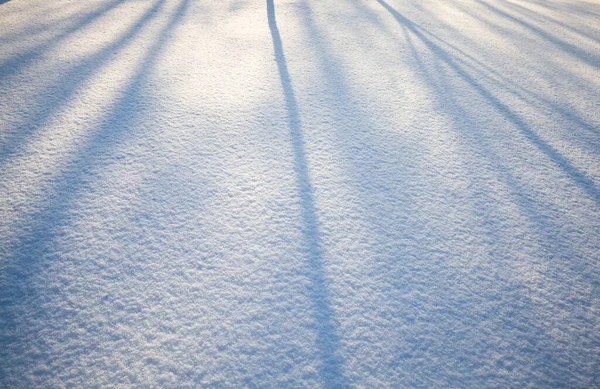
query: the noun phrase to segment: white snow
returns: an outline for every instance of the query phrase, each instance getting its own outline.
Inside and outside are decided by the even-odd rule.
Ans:
[[[68,387],[320,387],[393,388],[600,387],[600,3],[596,0],[216,0],[0,0],[0,388]]]

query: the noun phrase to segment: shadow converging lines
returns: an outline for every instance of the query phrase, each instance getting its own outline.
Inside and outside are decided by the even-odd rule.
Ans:
[[[29,304],[35,304],[35,287],[24,280],[44,266],[43,260],[51,253],[56,236],[60,234],[62,226],[70,221],[70,210],[79,197],[90,184],[99,178],[101,168],[105,167],[106,156],[110,154],[129,137],[133,136],[134,124],[144,110],[139,109],[145,99],[143,90],[154,69],[161,54],[166,48],[172,33],[185,14],[190,0],[180,0],[178,4],[138,65],[130,80],[108,111],[109,112],[98,127],[89,136],[81,147],[55,178],[53,187],[49,190],[51,194],[40,205],[38,210],[31,218],[35,223],[24,229],[14,246],[10,248],[12,259],[4,265],[2,282],[8,286],[5,291],[19,296],[13,305],[17,306],[25,301]],[[20,319],[8,317],[7,321]],[[43,308],[38,311],[43,313]]]
[[[29,65],[39,59],[46,53],[59,46],[65,40],[75,33],[80,31],[102,17],[121,4],[125,0],[113,0],[83,17],[47,42],[36,46],[25,53],[21,53],[16,55],[0,64],[0,79],[5,79],[13,74],[21,71]]]
[[[32,114],[26,116],[28,120],[18,125],[18,129],[13,129],[0,146],[0,167],[10,162],[12,156],[20,151],[30,140],[31,136],[45,125],[79,91],[84,83],[106,66],[116,53],[131,44],[134,39],[149,23],[163,6],[166,0],[156,0],[138,20],[134,23],[116,40],[104,47],[96,53],[88,57],[65,74],[39,96],[53,95],[58,97],[51,106],[40,101],[41,107]]]
[[[498,112],[508,120],[533,144],[541,151],[565,173],[595,202],[600,206],[600,190],[595,182],[582,172],[563,156],[552,146],[540,137],[519,115],[514,112],[503,102],[484,87],[474,78],[470,75],[438,45],[432,41],[421,31],[420,27],[409,20],[393,8],[385,0],[376,0],[381,6],[389,12],[400,25],[405,27],[425,44],[432,52],[438,56],[441,61],[447,65],[479,94],[487,100],[495,109]]]

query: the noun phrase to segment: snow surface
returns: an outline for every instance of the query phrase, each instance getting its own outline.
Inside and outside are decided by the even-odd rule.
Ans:
[[[342,387],[375,388],[600,387],[600,2],[587,0],[228,0],[0,0],[0,388],[118,387]]]

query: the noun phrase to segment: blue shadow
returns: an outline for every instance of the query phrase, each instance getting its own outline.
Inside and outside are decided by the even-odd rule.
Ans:
[[[190,0],[180,0],[168,21],[139,64],[136,71],[118,97],[101,124],[86,140],[82,146],[54,180],[55,184],[48,199],[32,217],[36,223],[20,236],[15,246],[10,248],[10,258],[4,262],[0,280],[2,288],[2,297],[0,301],[0,328],[13,330],[22,336],[12,338],[0,337],[0,360],[6,361],[7,366],[19,363],[19,360],[10,361],[3,359],[11,343],[22,342],[16,346],[23,350],[30,346],[31,338],[24,342],[19,341],[31,329],[21,323],[20,312],[27,311],[38,317],[41,322],[48,323],[52,322],[54,312],[48,312],[41,304],[40,293],[30,281],[36,273],[48,271],[48,262],[54,257],[53,253],[55,238],[61,234],[61,227],[70,221],[70,209],[80,195],[86,191],[101,169],[106,166],[108,158],[120,144],[131,136],[137,119],[142,115],[147,104],[144,89],[161,54],[167,48],[171,34],[186,12]]]
[[[327,282],[324,275],[322,250],[319,235],[318,222],[309,170],[307,162],[301,123],[299,117],[297,103],[286,62],[280,34],[277,25],[273,0],[267,0],[267,8],[268,22],[272,38],[274,51],[286,107],[288,124],[294,157],[294,167],[302,208],[303,231],[306,244],[310,277],[312,283],[310,292],[315,308],[315,329],[317,337],[316,344],[321,361],[320,372],[325,388],[349,387],[342,372],[342,361],[339,355],[339,346],[340,340],[336,332],[336,326],[334,322],[334,312],[331,306]]]
[[[0,167],[10,163],[12,156],[20,152],[29,141],[30,137],[36,133],[49,120],[76,94],[82,84],[99,72],[113,57],[117,53],[127,47],[159,12],[164,5],[166,0],[156,0],[136,22],[127,28],[123,34],[116,40],[105,46],[101,50],[87,57],[71,69],[62,75],[49,87],[40,93],[40,97],[36,103],[39,107],[31,114],[27,116],[27,121],[20,124],[9,133],[0,145]],[[12,72],[17,72],[28,63],[43,55],[45,50],[35,50],[26,54],[20,59],[10,60],[6,63],[0,64],[0,81]],[[83,21],[77,25],[79,29],[106,12],[123,0],[110,3],[105,7],[90,15]],[[48,95],[57,96],[46,102],[44,98]],[[59,41],[63,36],[55,38]]]
[[[532,143],[569,176],[573,182],[593,200],[600,206],[600,190],[594,181],[572,164],[553,147],[541,138],[520,116],[515,113],[503,102],[484,87],[474,78],[470,75],[460,66],[438,45],[432,41],[423,33],[419,27],[398,12],[383,0],[375,0],[395,18],[397,22],[418,37],[434,54],[454,71],[502,115],[518,129]]]

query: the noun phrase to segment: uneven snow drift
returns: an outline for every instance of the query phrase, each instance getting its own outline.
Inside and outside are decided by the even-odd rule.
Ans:
[[[577,0],[225,0],[0,0],[0,388],[116,387],[250,387],[459,388],[600,387],[600,2]]]

